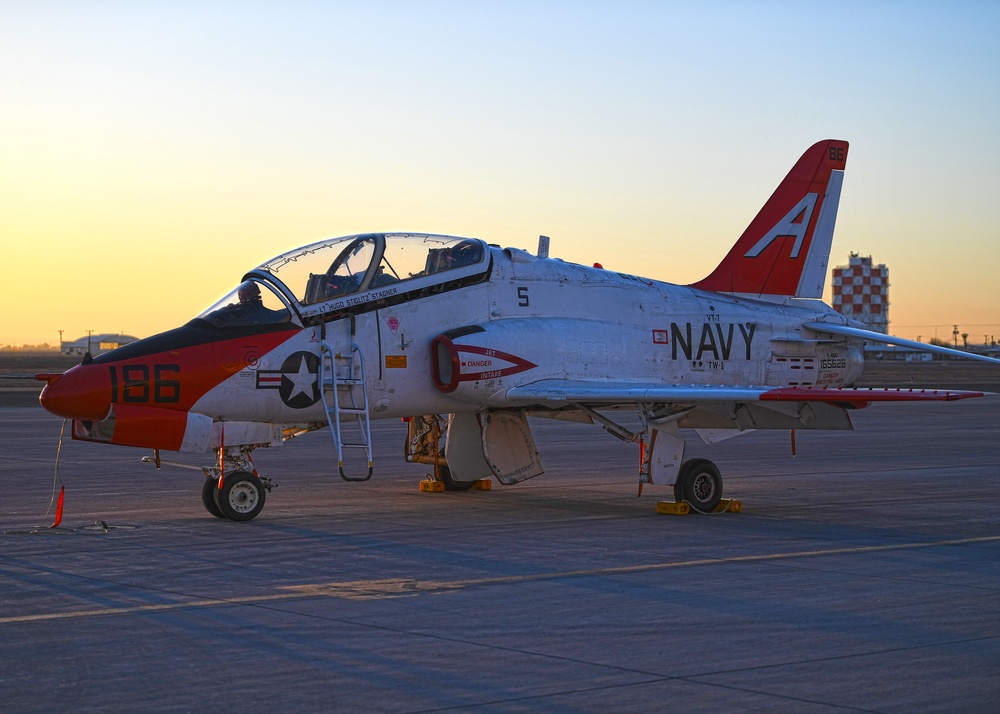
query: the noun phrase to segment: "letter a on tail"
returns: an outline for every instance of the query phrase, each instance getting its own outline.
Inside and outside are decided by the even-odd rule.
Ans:
[[[812,146],[804,153],[759,212],[721,263],[710,275],[691,286],[700,289],[761,297],[768,296],[822,297],[848,151],[848,141],[826,140]]]

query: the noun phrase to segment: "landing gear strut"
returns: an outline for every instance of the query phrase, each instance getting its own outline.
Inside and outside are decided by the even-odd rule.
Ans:
[[[445,491],[467,491],[474,487],[479,481],[461,481],[453,478],[444,455],[440,449],[440,441],[444,433],[441,424],[442,418],[434,414],[413,417],[407,420],[407,437],[404,443],[404,456],[408,462],[425,464],[434,466],[433,480],[443,483]]]

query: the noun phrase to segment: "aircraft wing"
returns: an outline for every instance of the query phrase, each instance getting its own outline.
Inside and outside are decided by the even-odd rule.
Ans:
[[[676,422],[679,427],[695,429],[708,444],[758,429],[852,430],[850,412],[880,401],[946,401],[983,396],[984,392],[931,389],[893,389],[697,386],[605,382],[549,379],[511,388],[506,393],[506,403],[555,411],[574,410],[588,413],[592,419],[597,417],[595,409],[648,405],[663,413],[663,419]]]
[[[902,346],[926,352],[935,353],[965,359],[971,359],[1000,365],[999,359],[942,346],[929,344],[892,336],[872,331],[840,324],[821,322],[809,322],[802,325],[806,328],[818,332],[824,332],[829,334],[861,338],[870,342]]]
[[[862,408],[872,402],[891,401],[947,401],[984,396],[987,392],[934,389],[752,387],[667,385],[647,383],[623,383],[549,379],[515,387],[507,391],[507,398],[516,403],[555,406],[574,404],[616,405],[646,403],[668,403],[686,405],[713,403],[784,402],[818,402],[845,408]]]

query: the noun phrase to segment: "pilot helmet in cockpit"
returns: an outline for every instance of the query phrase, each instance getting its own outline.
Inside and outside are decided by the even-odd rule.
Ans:
[[[248,304],[262,299],[260,288],[255,282],[249,280],[242,283],[238,289],[238,299],[240,304]]]

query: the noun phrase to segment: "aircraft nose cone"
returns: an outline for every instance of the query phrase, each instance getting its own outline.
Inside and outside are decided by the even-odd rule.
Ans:
[[[54,414],[65,418],[92,421],[101,421],[109,415],[111,407],[110,399],[111,391],[110,377],[106,367],[94,365],[78,365],[59,376],[48,380],[40,395],[39,400],[44,409]]]

